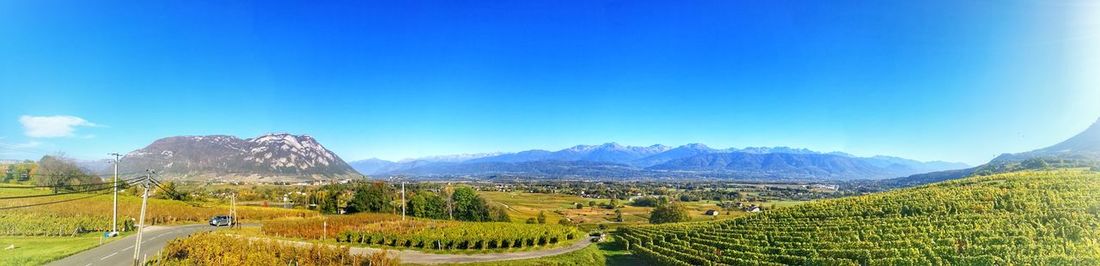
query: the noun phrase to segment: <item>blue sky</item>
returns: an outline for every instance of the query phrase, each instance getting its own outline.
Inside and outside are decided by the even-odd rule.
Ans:
[[[1100,24],[1098,4],[1082,1],[828,1],[697,1],[676,3],[640,1],[439,1],[400,2],[334,1],[324,3],[277,1],[35,1],[0,1],[0,158],[31,158],[58,151],[83,159],[103,158],[107,152],[128,152],[165,136],[223,134],[247,137],[275,131],[312,135],[347,160],[373,158],[398,159],[428,155],[560,148],[613,141],[632,145],[704,143],[714,147],[788,146],[867,155],[884,154],[919,159],[983,163],[1000,153],[1025,151],[1056,143],[1086,128],[1100,116]]]

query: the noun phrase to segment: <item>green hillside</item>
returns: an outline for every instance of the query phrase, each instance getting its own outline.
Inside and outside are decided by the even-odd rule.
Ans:
[[[621,229],[619,234],[631,251],[645,259],[667,265],[996,265],[1066,265],[1100,265],[1100,174],[1086,171],[1065,170],[1040,172],[1019,172],[968,178],[912,188],[857,197],[819,201],[733,220],[630,227]]]

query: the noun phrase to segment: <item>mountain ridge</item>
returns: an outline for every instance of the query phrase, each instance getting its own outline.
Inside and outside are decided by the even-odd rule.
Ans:
[[[577,145],[555,151],[539,150],[530,150],[473,158],[465,161],[435,162],[427,160],[411,159],[394,162],[374,159],[350,162],[356,169],[367,175],[486,176],[497,174],[514,175],[555,176],[549,173],[599,173],[600,175],[587,177],[644,177],[667,176],[710,177],[774,177],[804,179],[847,179],[864,178],[877,179],[904,176],[929,170],[943,170],[969,166],[959,163],[922,162],[896,157],[879,156],[873,157],[857,157],[849,154],[837,152],[824,153],[802,148],[776,147],[758,147],[715,149],[700,143],[690,143],[675,147],[658,144],[647,146],[626,146],[613,142],[596,145]],[[685,165],[667,165],[672,162],[698,156],[722,157],[737,153],[737,158],[744,160],[770,154],[790,154],[786,156],[772,156],[768,164],[741,164],[750,169],[728,169],[724,167],[693,167],[690,162]],[[808,163],[825,160],[837,166]],[[576,169],[582,167],[593,167],[598,169]]]
[[[944,171],[938,171],[885,180],[882,180],[885,185],[897,187],[917,185],[961,178],[974,175],[986,175],[1020,170],[1059,167],[1095,167],[1100,166],[1100,119],[1099,119],[1083,131],[1059,143],[1027,152],[1002,154],[985,164],[970,168]]]
[[[345,178],[352,178],[360,175],[337,155],[327,149],[311,136],[282,133],[271,133],[252,138],[244,139],[228,135],[211,135],[177,136],[162,138],[154,141],[146,147],[127,153],[120,164],[120,173],[141,173],[148,169],[154,170],[165,179],[232,181],[286,182],[322,180]]]

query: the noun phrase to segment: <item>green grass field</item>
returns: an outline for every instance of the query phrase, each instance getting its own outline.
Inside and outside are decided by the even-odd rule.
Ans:
[[[479,192],[484,197],[491,202],[507,207],[513,222],[523,223],[529,218],[536,217],[541,210],[547,215],[547,223],[554,223],[563,218],[568,218],[575,222],[583,229],[588,230],[594,229],[598,224],[605,224],[610,227],[614,227],[620,224],[633,224],[648,223],[648,217],[653,208],[647,207],[638,207],[626,205],[621,208],[624,219],[623,223],[614,222],[615,215],[613,210],[596,207],[589,207],[588,203],[594,200],[597,204],[610,202],[610,199],[589,199],[574,195],[534,193],[516,192],[491,192]],[[740,211],[722,212],[717,216],[708,216],[703,213],[707,210],[720,210],[716,201],[698,201],[694,202],[682,202],[695,221],[723,220],[744,216],[748,214]],[[806,202],[800,201],[772,201],[765,203],[755,203],[764,206],[774,206],[778,208],[783,208],[798,205]],[[582,209],[575,209],[576,202],[585,205]]]
[[[39,265],[71,255],[123,237],[123,236],[107,239],[103,238],[101,232],[84,234],[74,237],[22,237],[0,236],[0,265]]]

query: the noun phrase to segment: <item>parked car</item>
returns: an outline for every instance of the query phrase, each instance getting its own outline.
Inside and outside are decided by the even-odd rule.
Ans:
[[[232,217],[230,216],[221,215],[219,216],[214,216],[210,221],[210,225],[215,226],[228,226],[233,225],[234,222]]]

